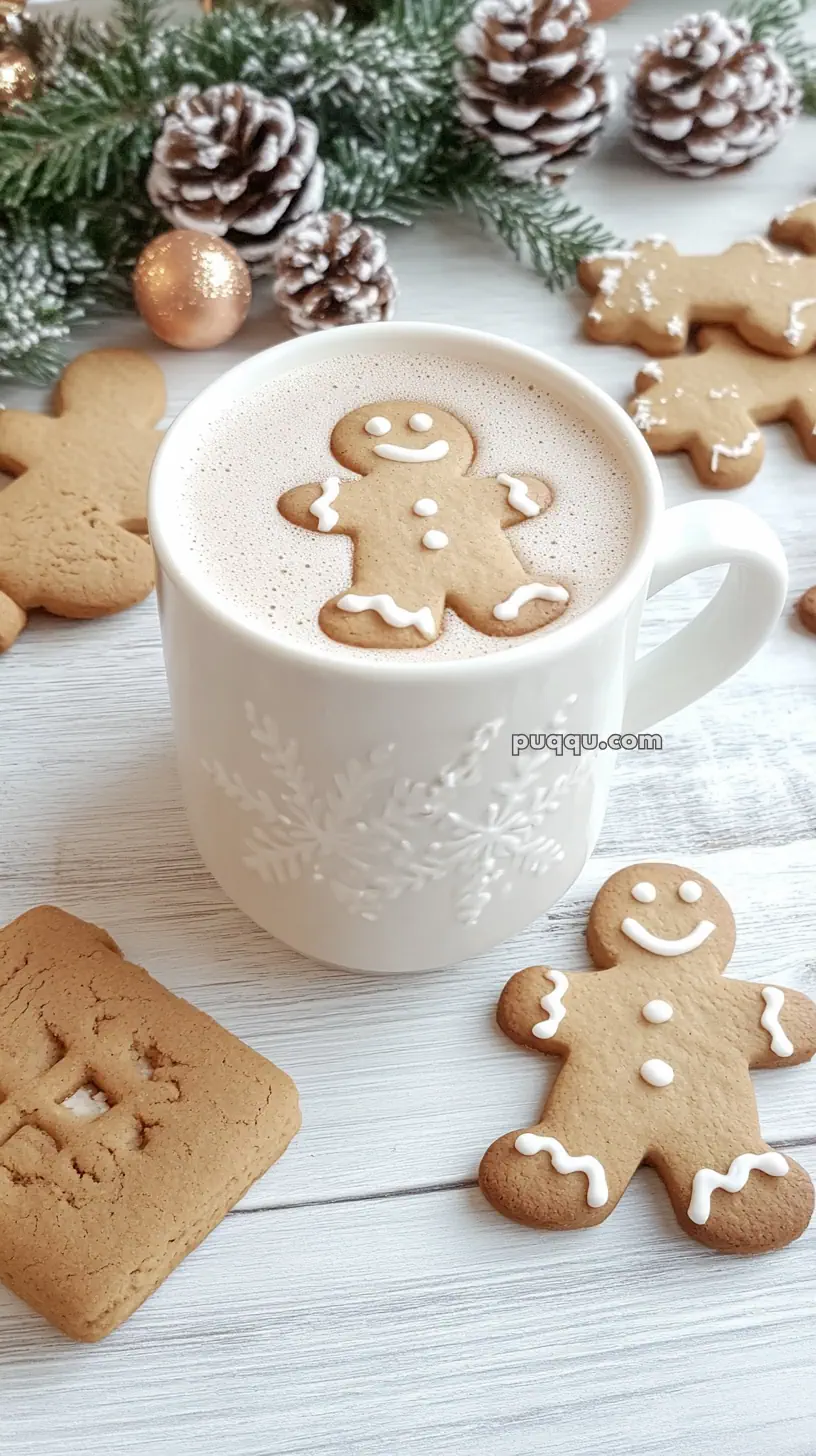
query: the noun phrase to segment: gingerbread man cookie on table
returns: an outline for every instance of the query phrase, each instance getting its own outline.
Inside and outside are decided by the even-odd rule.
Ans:
[[[790,420],[805,454],[816,463],[816,352],[791,360],[756,353],[730,329],[712,326],[701,328],[696,340],[698,352],[663,361],[651,360],[637,374],[635,395],[628,409],[655,454],[687,450],[700,482],[712,488],[728,489],[748,484],[760,470],[764,456],[764,444],[759,425],[782,420]]]
[[[583,288],[594,296],[585,320],[585,334],[596,342],[637,345],[653,355],[666,356],[682,352],[693,324],[730,324],[748,344],[766,353],[790,358],[810,352],[816,342],[816,258],[782,251],[760,237],[737,243],[719,255],[681,255],[667,239],[656,235],[623,249],[585,258],[579,264],[578,279]],[[791,222],[787,235],[809,248],[813,233]]]
[[[154,575],[153,553],[146,539],[146,496],[150,468],[162,434],[154,428],[166,408],[162,370],[145,353],[116,349],[91,351],[73,360],[57,386],[55,418],[16,410],[0,410],[0,468],[17,477],[0,494],[0,652],[10,647],[25,625],[28,611],[38,607],[65,618],[91,618],[117,612],[143,599],[152,590]]]
[[[664,1182],[680,1225],[695,1239],[721,1252],[756,1253],[781,1247],[805,1232],[815,1203],[809,1174],[789,1157],[770,1148],[761,1135],[749,1068],[791,1066],[816,1055],[816,1004],[797,990],[723,978],[736,939],[730,906],[711,883],[692,870],[663,863],[640,863],[617,872],[601,888],[590,913],[587,935],[589,952],[598,971],[568,975],[539,965],[515,974],[503,991],[497,1012],[501,1029],[517,1043],[564,1058],[539,1124],[497,1139],[482,1159],[479,1184],[497,1210],[535,1228],[568,1229],[600,1224],[613,1211],[639,1165],[650,1163]]]
[[[545,482],[528,475],[479,478],[466,474],[477,452],[474,439],[462,421],[449,412],[421,402],[392,400],[360,407],[340,419],[330,438],[333,457],[360,478],[343,480],[332,475],[320,484],[300,485],[281,496],[277,506],[288,521],[310,530],[349,535],[355,544],[352,585],[320,609],[319,626],[337,642],[368,648],[420,648],[438,638],[446,605],[476,630],[494,636],[517,636],[544,627],[564,613],[570,596],[564,583],[526,572],[506,534],[506,528],[537,517],[551,505],[554,491]]]

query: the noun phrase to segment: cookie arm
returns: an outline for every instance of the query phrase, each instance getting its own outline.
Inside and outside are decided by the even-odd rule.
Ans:
[[[553,490],[547,482],[530,475],[517,475],[501,472],[497,477],[472,479],[469,484],[473,489],[480,490],[487,495],[498,514],[502,527],[507,527],[536,516],[550,508],[554,498]]]
[[[278,500],[278,510],[292,524],[311,530],[326,533],[345,534],[350,530],[348,495],[344,500],[344,484],[337,476],[328,476],[324,482],[298,486],[284,493]]]
[[[570,1028],[570,992],[574,990],[574,979],[559,971],[543,966],[532,966],[515,974],[504,988],[498,1004],[497,1021],[503,1032],[520,1045],[548,1053],[565,1056],[571,1043]]]
[[[816,254],[816,202],[809,201],[784,213],[773,220],[770,230],[770,236],[774,242],[792,246],[809,254]]]
[[[50,418],[20,411],[2,409],[0,413],[0,468],[15,475],[38,465],[49,449],[53,441],[58,422]]]
[[[0,653],[4,652],[11,647],[25,626],[27,619],[25,611],[16,604],[8,595],[0,590]]]
[[[776,1067],[806,1062],[816,1055],[816,1003],[800,991],[767,984],[726,980],[723,987],[731,1003],[731,1019],[752,1067]]]

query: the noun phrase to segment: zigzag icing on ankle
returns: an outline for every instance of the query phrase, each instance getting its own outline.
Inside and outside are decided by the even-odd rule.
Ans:
[[[593,1208],[605,1206],[609,1198],[608,1186],[604,1168],[598,1159],[591,1155],[573,1156],[568,1153],[561,1142],[555,1138],[527,1132],[518,1136],[514,1144],[516,1151],[525,1156],[532,1156],[544,1150],[550,1154],[553,1167],[558,1174],[583,1173],[587,1176],[587,1204]]]

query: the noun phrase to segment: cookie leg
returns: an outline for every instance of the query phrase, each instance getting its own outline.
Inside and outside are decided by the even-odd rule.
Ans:
[[[115,613],[138,603],[150,593],[154,584],[154,560],[151,546],[139,536],[101,517],[90,517],[77,526],[67,514],[55,523],[48,556],[36,580],[28,583],[29,601],[57,616],[78,620],[95,618]]]
[[[789,358],[808,354],[816,341],[816,299],[810,295],[791,298],[789,289],[769,290],[757,289],[752,296],[750,306],[737,324],[739,333],[751,346],[768,354]]]
[[[814,1206],[814,1188],[808,1173],[792,1159],[757,1139],[751,1150],[735,1145],[714,1157],[704,1152],[667,1150],[664,1158],[653,1160],[666,1185],[678,1221],[687,1233],[703,1244],[724,1253],[759,1253],[784,1247],[806,1231]]]
[[[27,621],[26,613],[9,597],[0,590],[0,652],[4,652],[11,647],[25,626]]]
[[[381,585],[374,586],[363,581],[355,581],[349,589],[325,604],[319,613],[319,623],[323,631],[334,640],[352,646],[382,649],[424,648],[437,637],[441,629],[445,600],[443,592],[424,590],[420,600],[401,600],[390,593]]]
[[[574,1121],[555,1118],[528,1130],[506,1134],[491,1145],[482,1160],[478,1177],[483,1193],[499,1212],[529,1226],[551,1229],[568,1229],[592,1226],[605,1220],[615,1207],[642,1159],[642,1149],[622,1135],[619,1115],[615,1127],[605,1128],[600,1110],[598,1118],[576,1117]]]
[[[567,588],[550,576],[531,577],[524,570],[514,556],[506,569],[475,576],[471,583],[448,592],[448,603],[465,622],[484,634],[494,636],[513,636],[522,635],[548,625],[562,615],[570,602]]]
[[[790,420],[796,432],[802,448],[809,459],[816,462],[816,386],[792,402],[790,408]]]
[[[703,353],[693,364],[700,369],[700,378],[688,381],[689,360],[681,361],[682,366],[666,365],[663,381],[632,398],[629,411],[655,454],[686,450],[701,483],[714,489],[728,489],[747,484],[759,472],[764,456],[764,442],[754,416],[735,395],[738,386],[728,383],[728,357],[724,361],[721,377],[725,382],[708,390],[706,384],[709,355]],[[770,421],[779,417],[778,410],[770,409],[761,416]],[[700,335],[704,341],[718,337],[715,330]],[[642,372],[638,376],[638,386],[644,378]],[[675,387],[674,380],[685,381]],[[770,366],[779,369],[778,361]],[[711,344],[712,352],[719,346]]]
[[[692,463],[701,483],[713,489],[730,489],[746,485],[756,476],[764,460],[764,441],[760,430],[750,415],[742,412],[725,416],[721,422],[712,424],[704,417],[691,439],[688,448]]]

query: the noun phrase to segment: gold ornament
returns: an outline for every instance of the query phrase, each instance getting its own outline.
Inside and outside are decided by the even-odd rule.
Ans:
[[[0,0],[0,33],[6,29],[15,33],[19,32],[26,0]]]
[[[192,230],[175,230],[160,235],[145,247],[137,262],[132,281],[136,307],[152,331],[163,341],[175,347],[192,350],[212,348],[231,338],[243,324],[250,306],[252,290],[248,268],[235,249],[223,240]]]
[[[0,51],[0,111],[8,110],[15,102],[30,100],[34,92],[37,80],[37,74],[32,62],[26,53],[15,46],[5,46]]]

